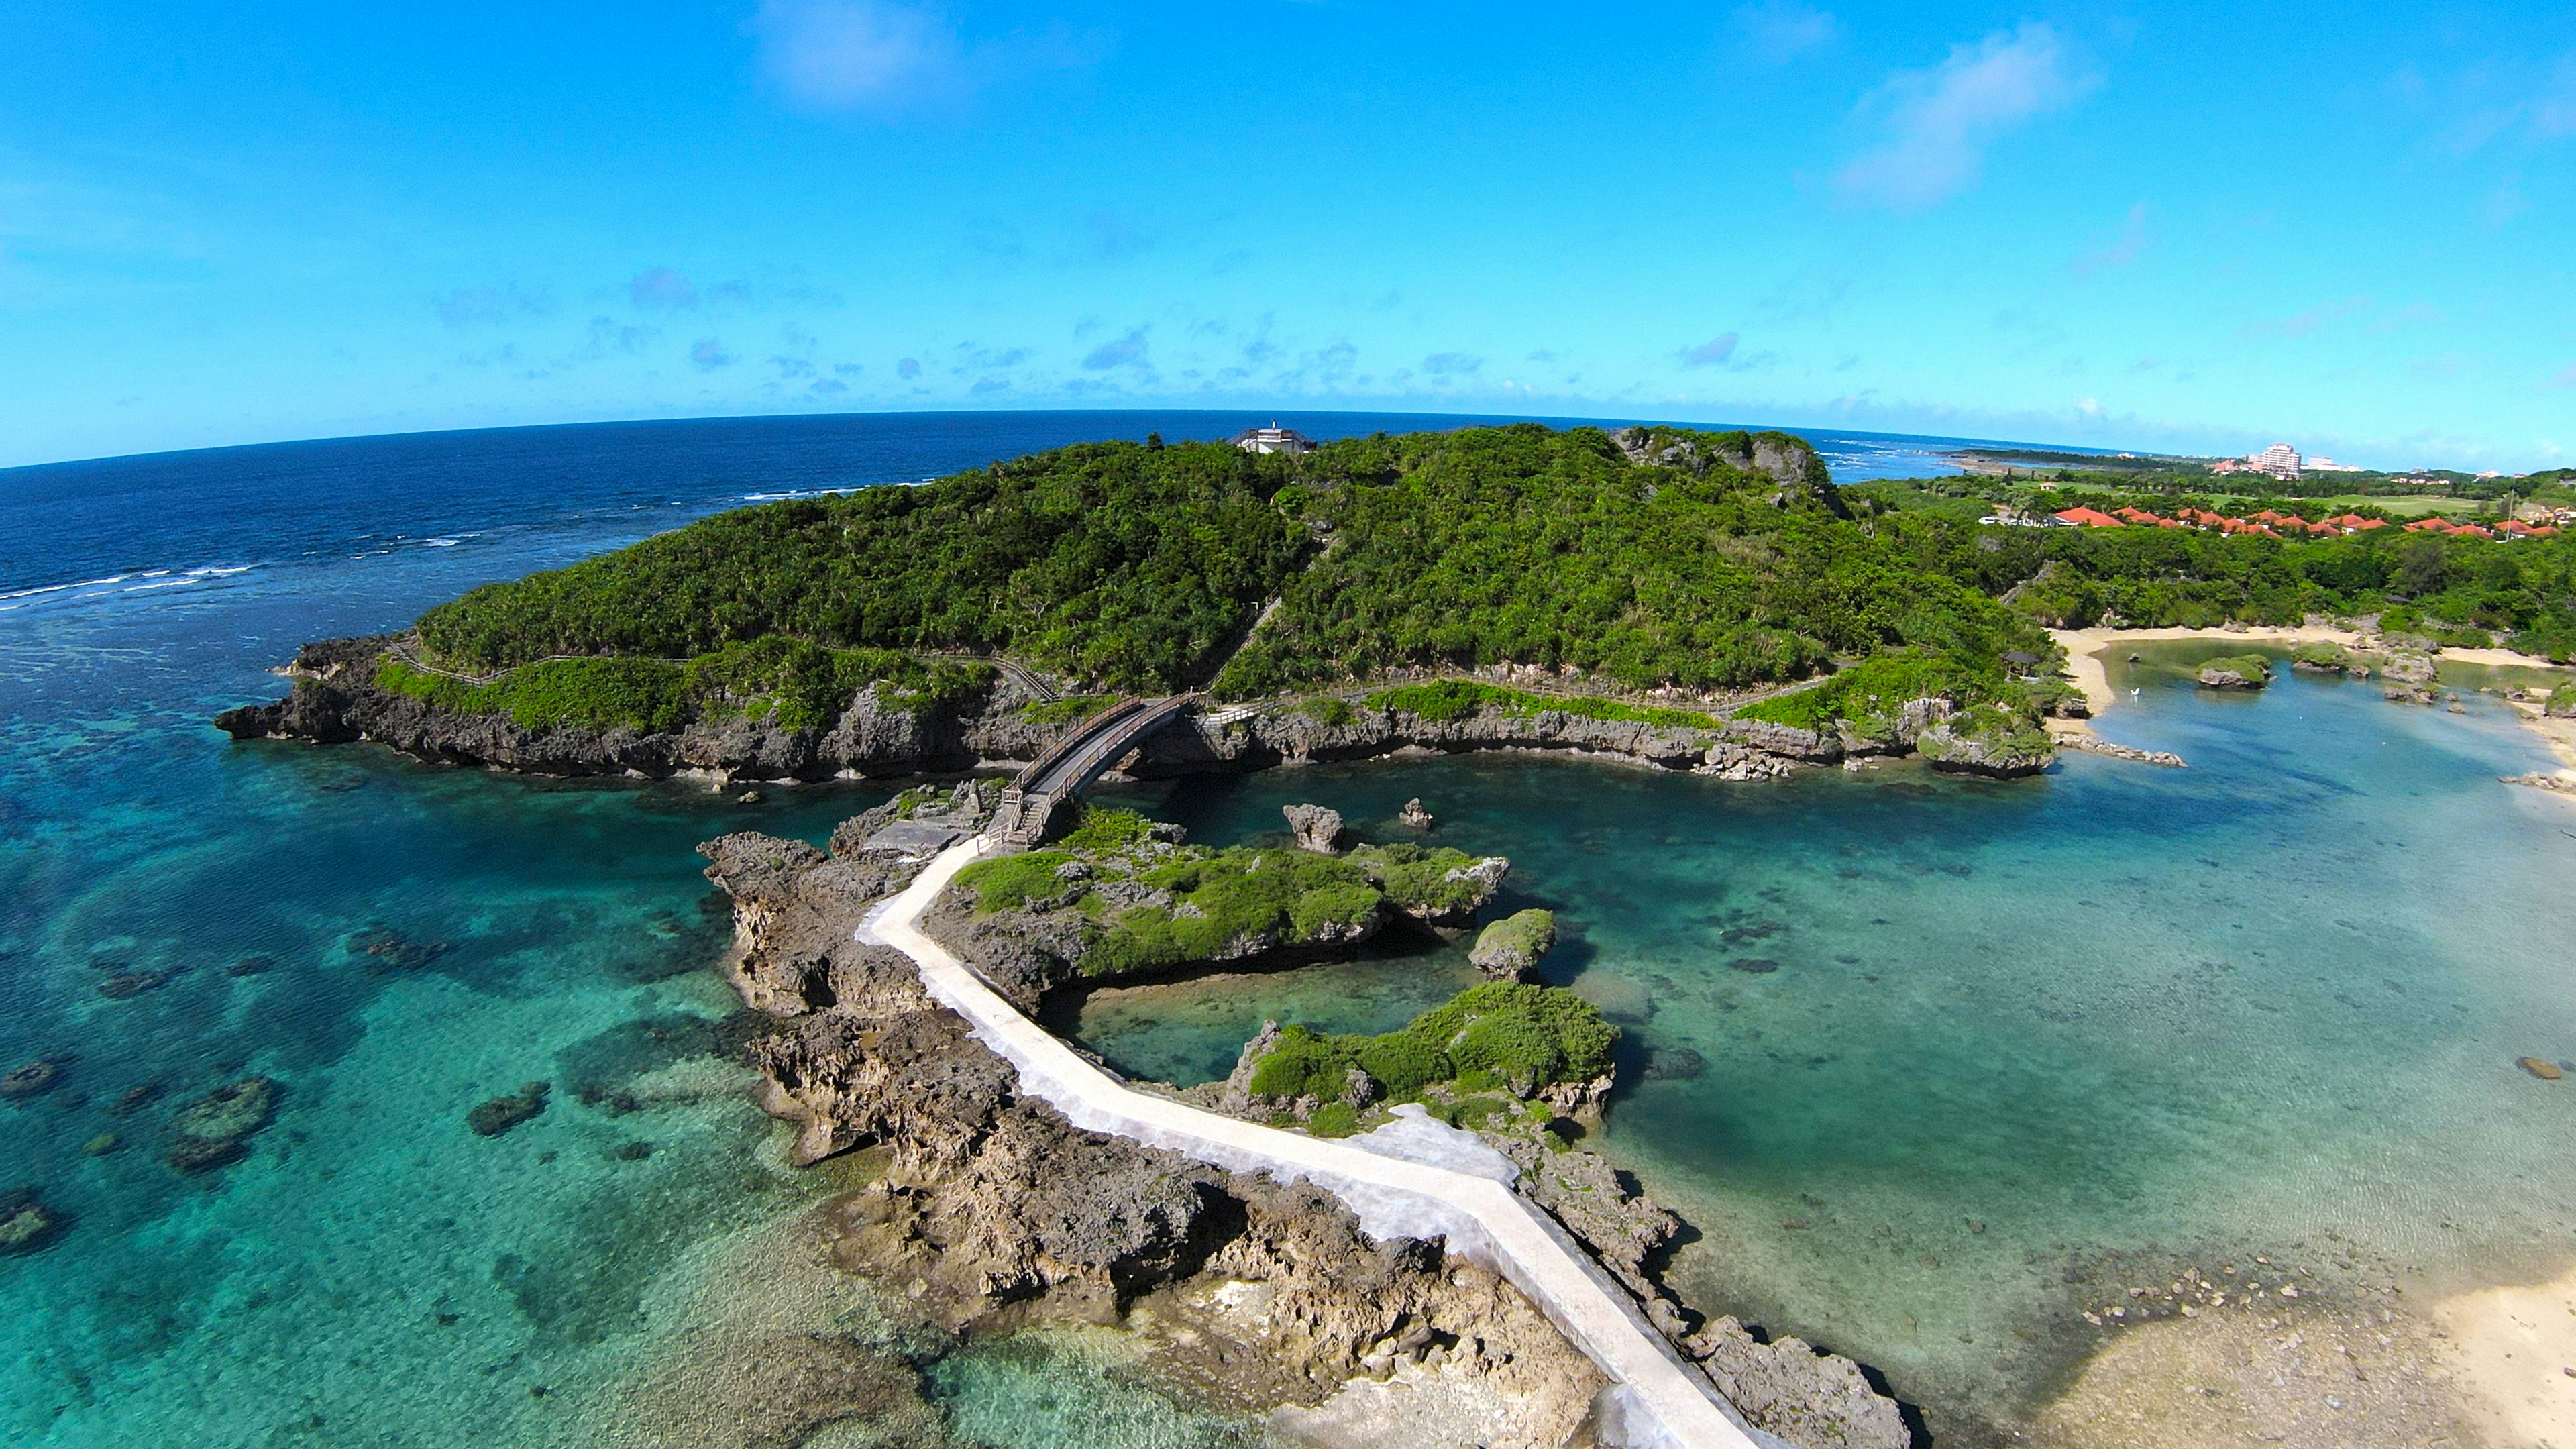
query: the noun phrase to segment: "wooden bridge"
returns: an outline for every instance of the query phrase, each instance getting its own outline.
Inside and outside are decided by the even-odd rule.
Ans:
[[[1194,693],[1159,699],[1124,699],[1088,719],[1020,773],[1003,792],[1002,800],[986,833],[1005,847],[1026,848],[1042,841],[1052,809],[1063,800],[1079,793],[1131,750],[1144,737],[1168,723],[1201,697]]]

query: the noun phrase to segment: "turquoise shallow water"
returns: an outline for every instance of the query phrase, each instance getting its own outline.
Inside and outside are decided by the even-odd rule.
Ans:
[[[2290,677],[2261,696],[2216,696],[2188,684],[2180,645],[2113,675],[2143,693],[2103,721],[2108,736],[2185,755],[2184,772],[2073,755],[2045,779],[1996,783],[1945,779],[1907,766],[1746,786],[1528,755],[1385,762],[1136,787],[1128,794],[1215,841],[1281,831],[1280,805],[1311,798],[1385,839],[1405,798],[1426,800],[1442,842],[1513,857],[1512,901],[1554,907],[1568,936],[1544,971],[1601,1003],[1627,1030],[1626,1082],[1601,1142],[1698,1229],[1673,1266],[1690,1298],[1831,1344],[1878,1367],[1943,1430],[1970,1441],[2005,1432],[2089,1342],[2068,1277],[2108,1258],[2273,1253],[2435,1283],[2542,1272],[2576,1248],[2576,1097],[2514,1069],[2518,1055],[2576,1059],[2576,924],[2568,913],[2576,808],[2495,778],[2545,765],[2545,750],[2483,698],[2466,717],[2384,704],[2375,686]],[[1190,1081],[1218,1074],[1264,1015],[1381,1030],[1468,979],[1456,945],[1371,965],[1103,995],[1083,1016],[1084,1036],[1122,1066]],[[1645,1075],[1649,1052],[1669,1071],[1696,1053],[1698,1075]]]
[[[579,558],[750,493],[914,476],[1020,450],[1009,425],[959,429],[897,426],[892,444],[858,426],[769,448],[710,424],[699,448],[598,449],[581,429],[535,439],[400,440],[118,464],[138,481],[0,477],[0,561],[30,588],[0,591],[0,1072],[43,1056],[67,1063],[54,1091],[0,1107],[0,1190],[28,1184],[73,1221],[53,1247],[0,1261],[0,1442],[51,1447],[671,1443],[622,1425],[630,1387],[695,1361],[708,1334],[772,1299],[798,1330],[867,1323],[862,1285],[782,1279],[758,1245],[842,1173],[788,1171],[725,1048],[747,1026],[711,966],[730,928],[692,846],[747,827],[817,839],[892,786],[774,789],[745,805],[691,784],[553,783],[422,767],[379,750],[231,744],[207,723],[215,710],[282,689],[265,671],[305,639],[391,628],[473,584]],[[1042,1337],[952,1355],[931,1382],[960,1445],[1056,1446],[1073,1422],[1116,1424],[1108,1443],[1158,1449],[1238,1443],[1230,1427],[1105,1380],[1097,1358]],[[281,1084],[276,1120],[233,1166],[184,1177],[161,1156],[181,1105],[252,1072]],[[545,1113],[497,1139],[467,1130],[473,1105],[541,1079],[554,1089]],[[653,1422],[692,1434],[701,1416],[685,1392]],[[140,972],[165,984],[114,1000],[99,986]],[[149,1085],[160,1094],[122,1114],[125,1093]]]
[[[409,439],[393,464],[352,443],[224,492],[269,463],[196,456],[145,496],[96,482],[0,485],[0,1070],[45,1054],[73,1057],[56,1092],[0,1110],[0,1188],[29,1183],[76,1220],[56,1247],[0,1262],[0,1441],[48,1446],[585,1443],[604,1437],[625,1384],[763,1294],[756,1244],[834,1180],[776,1168],[776,1135],[721,1058],[733,1001],[702,969],[724,937],[691,846],[735,827],[817,836],[882,789],[784,790],[743,806],[688,785],[559,785],[419,767],[374,751],[232,746],[205,724],[213,710],[281,687],[263,671],[307,638],[392,627],[472,584],[585,555],[750,493],[918,476],[1023,446],[955,423],[887,450],[863,429],[767,455],[743,437],[601,454],[580,434],[516,440],[460,491],[444,444]],[[1558,907],[1570,937],[1547,965],[1630,1026],[1629,1086],[1602,1141],[1700,1229],[1675,1266],[1692,1295],[1861,1354],[1946,1424],[2003,1420],[2066,1359],[2067,1268],[2108,1252],[2264,1249],[2333,1232],[2432,1279],[2552,1266],[2566,1254],[2570,1098],[2510,1070],[2518,1054],[2576,1058],[2564,900],[2576,810],[2491,783],[2540,759],[2501,719],[2388,708],[2370,688],[2294,680],[2261,699],[2209,699],[2158,674],[2107,732],[2191,757],[2179,776],[2079,757],[2045,781],[1989,786],[1894,772],[1746,787],[1542,758],[1390,762],[1130,791],[1214,839],[1280,830],[1279,804],[1314,797],[1385,837],[1404,798],[1426,796],[1447,841],[1515,856],[1514,900]],[[1220,1074],[1263,1013],[1354,1029],[1398,1022],[1470,977],[1457,944],[1308,971],[1103,996],[1083,1025],[1128,1067],[1185,1081]],[[1246,1434],[1114,1380],[1115,1345],[1059,1334],[995,1345],[939,1363],[930,1381],[960,1439],[995,1446],[1224,1446]],[[159,1157],[178,1105],[251,1071],[283,1084],[277,1122],[229,1169],[183,1178]],[[475,1138],[463,1113],[532,1079],[554,1084],[549,1111],[503,1138]],[[863,1324],[863,1289],[808,1285],[813,1323]],[[173,974],[160,988],[110,1000],[103,968]],[[363,949],[384,934],[445,948],[409,967]],[[1701,1055],[1700,1075],[1642,1080],[1646,1052]],[[120,1117],[119,1096],[149,1082],[163,1095]]]

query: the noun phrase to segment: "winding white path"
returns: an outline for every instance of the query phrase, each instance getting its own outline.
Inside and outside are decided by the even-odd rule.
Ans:
[[[1741,1425],[1701,1373],[1686,1364],[1645,1320],[1632,1299],[1547,1215],[1512,1189],[1508,1162],[1423,1119],[1378,1134],[1377,1149],[1264,1127],[1131,1090],[1022,1014],[958,959],[918,929],[917,920],[958,871],[994,846],[979,836],[946,850],[905,890],[879,906],[859,928],[858,939],[890,945],[915,959],[928,993],[966,1018],[975,1036],[1017,1068],[1022,1090],[1051,1103],[1079,1128],[1117,1135],[1231,1170],[1313,1182],[1346,1202],[1372,1237],[1443,1237],[1450,1251],[1504,1275],[1612,1380],[1610,1442],[1641,1449],[1784,1449],[1780,1440]],[[1432,1148],[1441,1137],[1457,1138],[1444,1153]]]

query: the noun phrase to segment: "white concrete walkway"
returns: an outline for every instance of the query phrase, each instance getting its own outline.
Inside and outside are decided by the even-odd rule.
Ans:
[[[965,1017],[976,1037],[1017,1067],[1023,1091],[1047,1101],[1080,1128],[1114,1134],[1234,1171],[1268,1173],[1279,1181],[1311,1181],[1347,1203],[1371,1237],[1443,1237],[1450,1251],[1503,1274],[1613,1381],[1610,1442],[1636,1449],[1771,1449],[1781,1441],[1741,1426],[1701,1373],[1684,1362],[1628,1296],[1552,1219],[1493,1175],[1393,1157],[1357,1146],[1256,1125],[1128,1089],[1014,1008],[962,962],[919,930],[916,921],[959,870],[992,847],[980,837],[947,849],[906,889],[870,913],[857,937],[898,948],[916,961],[929,994]]]

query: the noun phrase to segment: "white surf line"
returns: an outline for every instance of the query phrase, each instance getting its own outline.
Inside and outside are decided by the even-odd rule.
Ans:
[[[1017,1068],[1022,1090],[1055,1106],[1078,1128],[1116,1135],[1230,1170],[1311,1182],[1339,1196],[1373,1239],[1443,1237],[1449,1251],[1503,1275],[1613,1382],[1608,1442],[1632,1449],[1789,1449],[1779,1439],[1742,1425],[1701,1373],[1686,1364],[1625,1292],[1553,1219],[1497,1178],[1385,1155],[1359,1147],[1249,1123],[1128,1089],[1015,1008],[955,956],[918,929],[917,920],[960,869],[991,850],[992,842],[980,836],[945,850],[910,886],[869,913],[855,938],[898,948],[914,960],[929,994],[963,1016],[975,1037]]]

